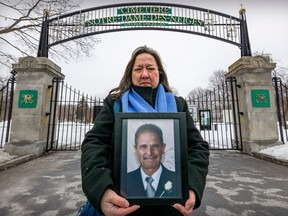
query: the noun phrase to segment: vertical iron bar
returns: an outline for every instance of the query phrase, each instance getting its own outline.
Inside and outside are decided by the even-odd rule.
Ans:
[[[52,148],[52,142],[51,145],[50,149],[49,149],[48,145],[49,146],[50,129],[51,118],[52,114],[53,100],[54,87],[54,83],[56,78],[53,78],[51,85],[52,84],[51,86],[48,86],[48,88],[52,88],[51,91],[50,104],[49,113],[46,114],[49,115],[48,122],[47,140],[46,143],[46,151],[47,151],[51,150]]]
[[[10,128],[12,115],[13,103],[14,95],[14,91],[15,77],[17,73],[15,70],[12,70],[11,73],[12,73],[11,82],[10,99],[9,104],[8,119],[6,133],[6,137],[5,142],[8,142],[9,140]]]
[[[228,121],[225,112],[224,113],[223,119],[224,123],[224,127],[225,131],[222,130],[222,140],[224,144],[224,138],[223,134],[225,134],[225,141],[227,149],[228,147],[228,133],[227,124],[230,124],[230,114],[229,97],[229,93],[227,83],[227,79],[222,85],[223,93],[223,97],[222,95],[223,101],[223,111],[227,110],[228,112]],[[229,128],[230,130],[230,127]]]
[[[282,126],[282,120],[281,115],[280,102],[279,91],[278,82],[279,78],[277,77],[273,77],[273,79],[271,80],[273,80],[275,84],[276,102],[277,110],[279,125],[279,129],[281,141],[283,142],[283,145],[285,143],[284,140]],[[281,78],[280,80],[280,87],[281,85]]]
[[[63,86],[64,84],[62,80],[61,81],[61,89],[59,98],[59,100],[57,96],[55,103],[56,101],[56,104],[60,104],[56,106],[59,107],[58,118],[58,126],[56,136],[56,144],[58,148],[59,141],[59,137],[61,125],[61,116],[62,108],[63,92]],[[62,147],[62,142],[60,144]],[[56,113],[57,115],[57,112]]]
[[[240,144],[240,148],[238,144],[239,140],[237,143],[237,149],[240,149],[242,152],[243,148],[242,137],[241,122],[240,116],[239,103],[238,92],[237,87],[238,87],[236,78],[234,76],[235,80],[235,84],[234,82],[235,88],[236,104],[237,108],[238,124],[239,134]]]
[[[238,132],[236,124],[237,124],[236,119],[236,114],[235,99],[235,95],[234,91],[235,83],[236,78],[235,77],[231,77],[230,80],[231,96],[232,107],[233,113],[234,130],[235,134],[235,140],[237,148],[238,150]]]
[[[242,8],[239,13],[240,13],[241,25],[240,24],[241,34],[241,56],[252,56],[250,44],[249,38],[247,25],[246,18],[246,13],[245,15],[246,10]]]
[[[41,31],[39,44],[38,49],[37,57],[48,57],[48,34],[49,28],[48,21],[47,16],[48,18],[48,12],[46,12],[43,17],[43,19]]]
[[[59,82],[62,81],[58,78],[54,79],[56,80],[56,87],[55,91],[54,104],[53,112],[52,127],[51,145],[52,148],[54,141],[54,139],[55,128],[56,122],[57,108],[58,94]],[[56,143],[56,145],[55,149],[56,151],[58,147],[58,143]]]
[[[217,139],[218,149],[220,145],[219,134],[220,126],[219,128],[220,124],[220,120],[219,122],[220,118],[218,118],[222,115],[220,113],[221,111],[219,109],[220,105],[220,99],[218,98],[219,100],[217,100],[216,91],[217,89],[218,93],[217,95],[219,96],[220,95],[219,93],[220,89],[220,85],[218,85],[216,90],[216,88],[214,88],[214,100],[215,98],[214,109],[216,114],[215,118],[216,116],[217,130]],[[222,128],[222,123],[221,126]]]
[[[287,86],[286,84],[282,84],[284,88],[285,92],[285,100],[286,98],[285,103],[283,97],[284,97],[282,94],[282,101],[284,102],[282,102],[284,106],[285,109],[283,111],[284,122],[285,128],[286,141],[288,140],[287,129],[286,115],[284,114],[286,113],[285,110],[287,110],[287,109],[288,93],[287,95],[288,91]],[[286,104],[286,109],[285,107]]]
[[[231,90],[231,78],[230,78],[225,82],[226,84],[226,90],[227,102],[228,118],[228,124],[230,139],[231,147],[229,148],[233,149],[233,137],[231,125],[235,123],[236,122],[232,123],[230,112],[233,108],[231,108],[231,103],[233,104],[232,92],[233,93]],[[228,143],[229,137],[228,139],[227,125],[226,127],[226,137],[227,147],[228,149],[228,145],[229,141]],[[229,84],[230,90],[229,92],[228,86]]]

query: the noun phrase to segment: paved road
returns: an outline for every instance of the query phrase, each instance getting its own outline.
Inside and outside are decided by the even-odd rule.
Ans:
[[[203,203],[200,208],[195,211],[193,215],[202,216],[284,216],[288,215],[288,168],[274,163],[252,157],[245,154],[240,154],[235,152],[223,151],[213,151],[211,154],[211,159],[207,184],[204,194]]]
[[[198,216],[232,216],[236,215],[251,216],[280,216],[288,215],[288,168],[274,163],[262,160],[243,154],[231,151],[212,151],[211,156],[210,169],[202,206],[191,215]],[[56,152],[40,157],[4,171],[0,171],[0,216],[34,216],[76,215],[80,205],[86,201],[81,189],[80,162],[80,152]]]

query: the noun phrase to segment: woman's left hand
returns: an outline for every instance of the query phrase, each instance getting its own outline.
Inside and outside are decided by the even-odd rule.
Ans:
[[[192,212],[196,202],[196,198],[195,193],[191,190],[189,190],[189,199],[185,202],[185,206],[180,205],[182,204],[176,203],[172,206],[179,211],[185,216],[189,216]]]

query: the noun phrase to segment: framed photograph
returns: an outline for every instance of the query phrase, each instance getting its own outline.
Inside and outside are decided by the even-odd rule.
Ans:
[[[188,181],[187,158],[187,140],[186,117],[186,113],[122,113],[120,112],[115,115],[115,137],[114,160],[114,179],[117,192],[132,204],[145,205],[171,205],[175,203],[184,204],[188,198]]]

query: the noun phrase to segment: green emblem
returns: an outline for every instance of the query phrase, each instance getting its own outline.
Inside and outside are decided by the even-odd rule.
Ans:
[[[251,90],[252,106],[253,107],[257,108],[270,107],[270,99],[269,90],[265,89],[258,89],[256,90]]]
[[[36,108],[37,104],[38,92],[37,90],[20,90],[19,94],[18,107],[21,108]]]

